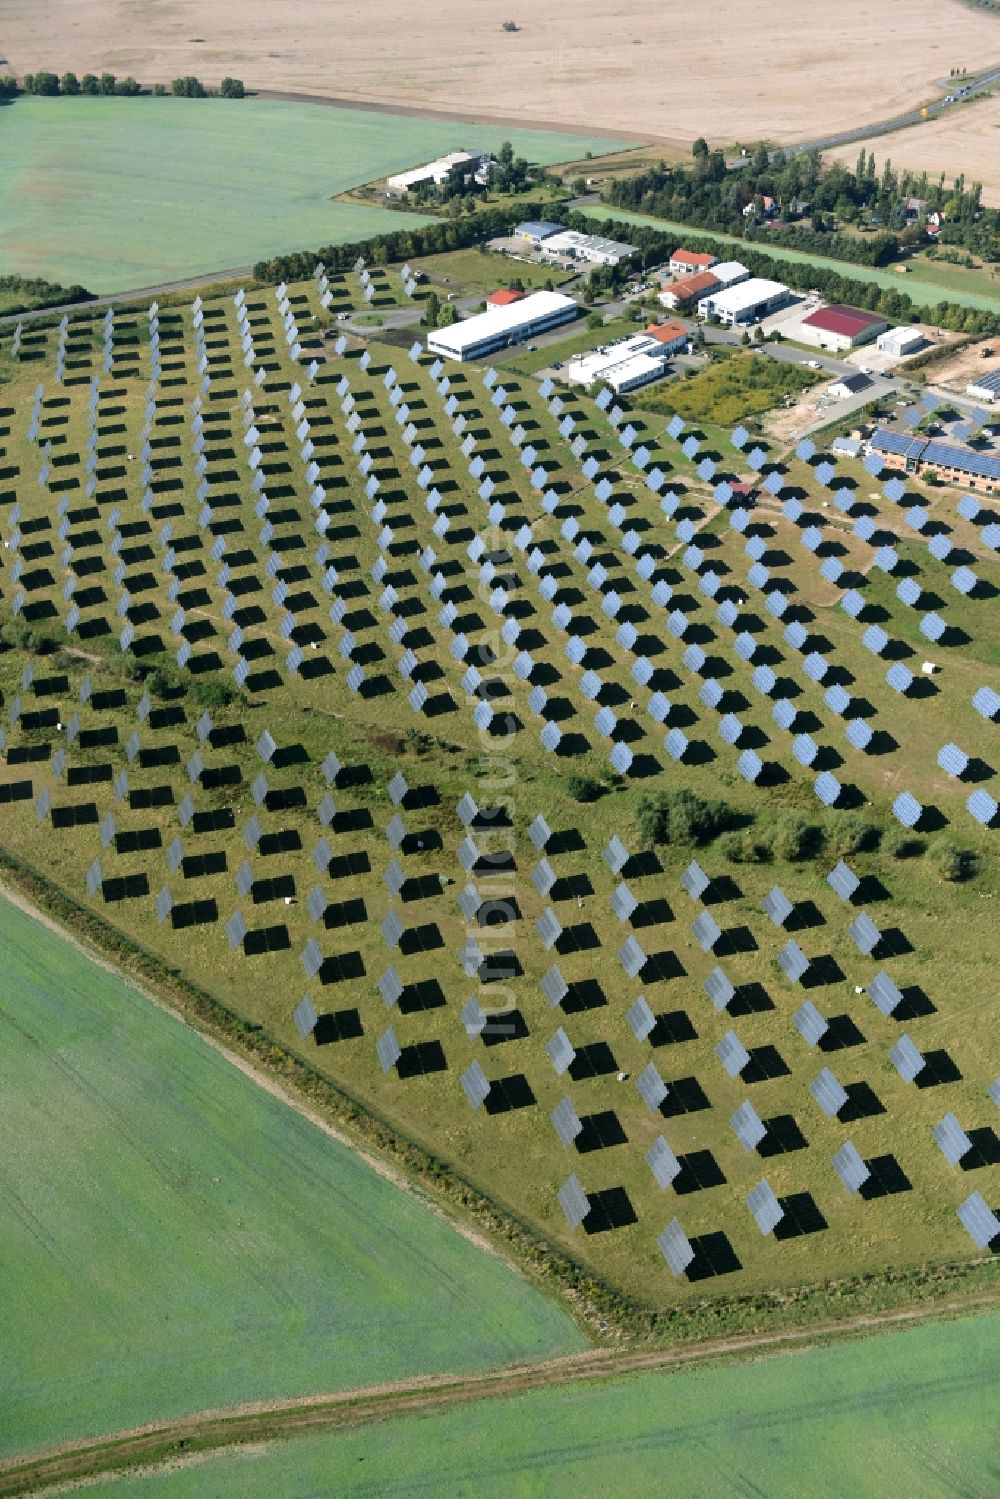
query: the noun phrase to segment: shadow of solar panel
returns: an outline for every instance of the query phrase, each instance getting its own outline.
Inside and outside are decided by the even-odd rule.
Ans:
[[[693,1257],[685,1272],[687,1278],[691,1283],[736,1272],[743,1267],[726,1234],[720,1230],[715,1232],[694,1237],[690,1241]]]
[[[409,1045],[402,1049],[396,1063],[397,1076],[404,1080],[414,1077],[446,1071],[448,1066],[444,1050],[440,1042],[435,1039]]]
[[[880,1115],[886,1112],[884,1105],[867,1082],[857,1081],[847,1085],[846,1090],[848,1097],[838,1114],[840,1121],[844,1123]]]
[[[99,821],[98,810],[95,803],[83,803],[69,805],[62,807],[51,807],[51,818],[53,828],[69,828],[79,826],[96,825]]]
[[[202,925],[214,924],[219,920],[217,904],[214,899],[204,899],[175,904],[169,912],[172,926],[176,931]]]
[[[248,956],[262,955],[266,953],[286,950],[290,948],[291,942],[287,927],[283,924],[276,924],[268,927],[247,930],[243,939],[244,953]]]
[[[726,1184],[726,1178],[710,1150],[700,1150],[677,1157],[681,1168],[671,1183],[674,1191],[679,1195],[686,1195]]]
[[[584,1231],[589,1235],[613,1231],[636,1223],[638,1218],[625,1187],[611,1187],[598,1192],[592,1192],[589,1197],[590,1209],[583,1223]]]
[[[160,848],[162,844],[162,836],[159,828],[154,827],[122,832],[113,835],[116,853],[122,854],[138,852]]]
[[[149,894],[148,877],[143,871],[125,876],[103,879],[101,887],[103,899],[108,903],[115,903],[128,899],[138,898]]]
[[[235,814],[232,808],[221,808],[193,813],[190,824],[191,832],[195,834],[229,830],[235,828]]]
[[[351,951],[324,957],[315,975],[324,986],[335,983],[344,982],[363,977],[366,971],[361,952]]]

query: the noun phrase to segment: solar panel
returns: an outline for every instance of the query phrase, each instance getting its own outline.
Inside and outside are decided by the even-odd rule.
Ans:
[[[767,1134],[766,1128],[750,1101],[745,1101],[731,1117],[730,1123],[737,1137],[748,1153],[754,1151]]]
[[[557,942],[563,931],[562,926],[551,906],[535,921],[535,928],[543,947],[548,950]]]
[[[682,1169],[680,1162],[661,1134],[647,1152],[645,1157],[656,1182],[665,1191]]]
[[[660,1105],[667,1096],[668,1090],[657,1069],[653,1063],[649,1063],[637,1076],[635,1080],[637,1089],[646,1107],[652,1111],[658,1109]]]
[[[940,641],[946,630],[945,621],[935,611],[923,616],[919,624],[919,628],[924,637],[932,642]]]
[[[549,1116],[557,1135],[564,1147],[569,1147],[582,1131],[583,1125],[569,1098],[565,1096]]]
[[[491,1084],[479,1062],[474,1060],[460,1078],[460,1083],[472,1109],[477,1110],[485,1100],[491,1089]]]
[[[662,1254],[675,1278],[679,1278],[695,1258],[695,1251],[685,1235],[677,1217],[658,1236],[657,1242]]]
[[[956,743],[950,742],[942,747],[937,756],[937,764],[947,775],[958,778],[968,769],[969,757]]]
[[[567,1070],[574,1060],[576,1053],[564,1029],[559,1027],[544,1047],[557,1075],[561,1075]]]
[[[972,1142],[964,1131],[953,1113],[947,1113],[932,1131],[933,1137],[950,1165],[956,1166],[973,1148]]]
[[[835,1118],[848,1100],[848,1094],[829,1068],[824,1068],[810,1086],[810,1092],[823,1111],[831,1118]]]
[[[558,1199],[571,1229],[577,1229],[590,1213],[590,1202],[577,1176],[573,1174],[558,1190]]]
[[[745,1201],[763,1236],[770,1235],[785,1216],[785,1211],[766,1179],[762,1179],[749,1193]]]
[[[465,1030],[470,1039],[474,1039],[480,1035],[486,1026],[487,1018],[485,1013],[477,999],[473,995],[467,1002],[460,1012],[460,1019]]]
[[[990,1210],[985,1200],[979,1192],[974,1192],[957,1208],[957,1215],[978,1248],[983,1249],[990,1247],[1000,1234],[1000,1218]]]
[[[871,1175],[869,1168],[852,1142],[848,1141],[832,1158],[832,1164],[845,1187],[852,1194],[857,1193]]]
[[[984,719],[993,720],[1000,712],[1000,694],[985,685],[977,690],[972,697],[972,706]]]
[[[722,935],[721,929],[709,911],[703,911],[697,916],[692,924],[692,934],[703,952],[711,951]]]
[[[750,1055],[737,1036],[731,1029],[715,1048],[715,1054],[725,1070],[734,1079],[742,1073],[750,1059]]]
[[[680,881],[683,888],[694,899],[700,899],[711,882],[701,867],[696,861],[692,861],[682,873]]]
[[[656,1021],[654,1014],[645,997],[640,995],[626,1011],[626,1018],[637,1040],[642,1042],[655,1029]]]
[[[998,802],[981,787],[972,793],[967,800],[966,805],[967,810],[977,823],[983,826],[990,826],[998,816]]]
[[[629,860],[629,852],[617,834],[613,835],[611,839],[601,852],[608,867],[613,874],[618,874]]]
[[[904,1034],[889,1051],[890,1059],[905,1082],[913,1082],[926,1065],[926,1060],[909,1037]]]
[[[737,761],[737,770],[742,777],[749,782],[756,782],[763,770],[763,762],[755,750],[747,749],[741,753]]]
[[[880,1012],[887,1017],[891,1015],[903,1000],[901,992],[885,971],[879,971],[867,986],[869,995]]]
[[[538,814],[528,828],[528,836],[535,848],[540,852],[546,847],[552,835],[552,831],[544,816]]]
[[[247,927],[241,912],[235,911],[225,926],[230,945],[233,950],[237,949],[243,941],[247,932]]]
[[[805,1041],[812,1046],[816,1046],[829,1029],[828,1024],[813,1004],[807,1000],[793,1016],[793,1023],[799,1031]]]
[[[629,977],[638,977],[647,962],[647,956],[641,946],[635,938],[630,935],[619,950],[618,955],[620,963]]]
[[[912,794],[903,791],[894,801],[892,805],[893,814],[903,827],[913,828],[921,818],[923,810],[921,805]]]
[[[850,925],[849,932],[860,952],[865,955],[870,954],[878,945],[882,939],[881,933],[867,913],[863,912]]]
[[[860,879],[842,859],[836,865],[827,878],[827,882],[839,897],[844,900],[850,900],[860,885]]]
[[[912,672],[900,662],[896,662],[889,667],[886,673],[886,681],[893,690],[904,695],[911,687],[914,679]]]
[[[705,982],[704,988],[713,1005],[718,1012],[725,1009],[735,995],[735,988],[721,967],[716,966]]]
[[[383,1073],[388,1073],[396,1064],[402,1054],[402,1050],[400,1046],[393,1027],[389,1026],[376,1041],[376,1054]]]
[[[302,999],[293,1012],[293,1019],[300,1038],[304,1040],[314,1031],[318,1018],[312,999],[307,995]]]

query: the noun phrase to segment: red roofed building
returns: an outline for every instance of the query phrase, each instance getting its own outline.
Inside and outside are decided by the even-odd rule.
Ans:
[[[707,253],[692,252],[684,249],[676,249],[669,259],[669,270],[677,275],[684,276],[707,270],[717,263],[717,257]]]
[[[666,353],[676,352],[684,349],[690,338],[690,333],[683,323],[676,320],[670,320],[663,323],[650,323],[646,328],[646,333],[662,345]]]
[[[664,286],[659,295],[661,304],[672,309],[697,303],[721,286],[719,279],[709,271],[703,271],[675,281]]]
[[[818,309],[801,322],[799,336],[802,341],[830,351],[845,352],[873,339],[889,325],[884,318],[874,313],[837,304]]]
[[[490,294],[487,300],[487,307],[504,307],[522,300],[526,295],[524,291],[508,288],[501,288]]]

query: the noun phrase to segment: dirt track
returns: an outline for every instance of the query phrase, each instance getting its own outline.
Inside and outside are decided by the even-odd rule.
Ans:
[[[191,72],[212,83],[231,73],[254,88],[414,106],[462,115],[565,124],[607,134],[619,131],[651,139],[692,138],[701,133],[718,145],[765,136],[786,143],[880,121],[936,92],[935,82],[963,65],[971,72],[1000,61],[1000,21],[954,0],[797,0],[770,7],[775,24],[764,21],[758,0],[720,0],[704,13],[645,0],[609,7],[604,0],[579,0],[574,6],[517,8],[505,0],[441,0],[432,8],[415,8],[410,1],[302,0],[293,8],[261,0],[160,0],[152,6],[128,0],[0,0],[0,43],[12,68],[132,73],[146,84]],[[520,29],[508,34],[502,24],[511,15]]]
[[[765,1334],[714,1340],[687,1346],[613,1350],[598,1348],[561,1358],[460,1378],[437,1376],[296,1400],[203,1412],[181,1419],[89,1441],[67,1444],[40,1455],[0,1461],[0,1498],[70,1488],[89,1476],[170,1461],[187,1454],[246,1443],[268,1441],[317,1430],[349,1427],[411,1413],[437,1411],[478,1400],[641,1371],[678,1369],[690,1364],[788,1351],[835,1338],[862,1336],[873,1331],[993,1307],[1000,1301],[998,1295],[946,1302]]]

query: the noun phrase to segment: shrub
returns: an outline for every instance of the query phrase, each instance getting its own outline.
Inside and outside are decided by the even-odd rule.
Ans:
[[[905,829],[893,827],[884,833],[881,840],[881,850],[889,856],[896,859],[904,859],[914,857],[922,853],[925,846],[922,840]]]
[[[823,829],[798,814],[787,814],[776,821],[773,836],[773,849],[776,856],[782,859],[795,862],[811,858],[821,851],[825,841]]]
[[[571,774],[566,779],[566,788],[569,795],[575,800],[582,803],[591,803],[599,799],[604,793],[605,788],[602,783],[592,778],[578,774]]]
[[[951,882],[961,882],[973,877],[978,871],[978,858],[974,851],[962,849],[946,840],[936,840],[929,849],[929,858],[934,867],[943,878]]]
[[[705,801],[685,789],[640,799],[637,809],[637,820],[640,831],[645,839],[653,844],[664,843],[700,845],[709,842],[725,830],[733,827],[739,815],[722,800]]]
[[[772,848],[767,835],[752,828],[743,830],[729,830],[720,836],[716,845],[720,853],[731,862],[745,864],[761,864],[769,862],[772,856]]]
[[[242,98],[246,95],[243,80],[227,77],[222,80],[220,87],[220,96],[224,98]]]
[[[870,851],[878,846],[881,834],[878,828],[858,817],[847,815],[831,819],[827,826],[827,837],[832,851],[841,858],[861,852]]]

